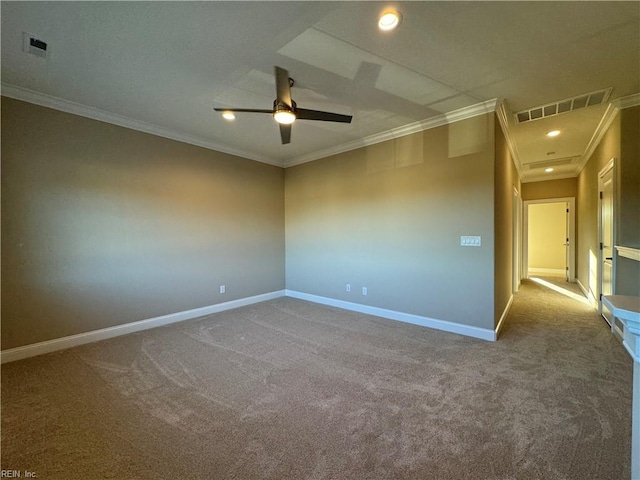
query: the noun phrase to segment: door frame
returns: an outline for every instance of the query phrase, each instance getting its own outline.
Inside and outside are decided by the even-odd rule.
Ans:
[[[569,237],[568,269],[567,278],[569,282],[576,282],[575,271],[575,197],[561,197],[559,198],[554,198],[534,200],[527,200],[523,202],[522,241],[522,268],[523,278],[529,278],[528,271],[528,221],[529,217],[528,210],[530,204],[561,203],[565,202],[569,204],[569,231],[567,232]]]
[[[518,189],[514,187],[513,190],[513,201],[512,208],[513,220],[512,265],[512,292],[514,293],[518,291],[521,284],[522,274],[522,205],[522,201]]]
[[[616,218],[617,208],[617,183],[616,158],[612,157],[602,169],[598,172],[597,209],[597,274],[596,285],[597,291],[595,297],[598,307],[598,313],[603,314],[602,309],[602,301],[601,296],[603,284],[603,250],[599,247],[603,241],[602,222],[602,199],[600,194],[603,190],[603,177],[611,171],[612,177],[612,216],[611,220],[612,230],[612,255],[614,258],[612,262],[612,275],[611,282],[612,294],[615,294],[616,261],[615,260],[615,246],[617,242],[616,228],[617,224]]]

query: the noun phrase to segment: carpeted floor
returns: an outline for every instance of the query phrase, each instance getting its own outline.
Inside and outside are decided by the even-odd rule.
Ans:
[[[629,479],[630,449],[632,361],[599,316],[587,305],[532,281],[525,281],[515,300],[499,341],[493,343],[285,298],[2,366],[2,469],[36,472],[38,479],[276,479],[280,480],[365,479],[475,480],[490,479]]]

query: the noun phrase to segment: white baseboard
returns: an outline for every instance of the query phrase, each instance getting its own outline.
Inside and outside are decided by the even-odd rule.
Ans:
[[[580,281],[579,279],[575,279],[578,286],[581,290],[589,302],[590,302],[594,309],[598,310],[598,303],[590,290],[586,288],[585,287]]]
[[[535,268],[531,267],[528,269],[529,275],[540,275],[561,276],[565,277],[567,273],[565,269],[561,269],[539,268]]]
[[[497,326],[495,330],[495,335],[496,339],[498,338],[500,331],[502,328],[504,324],[505,319],[506,319],[514,299],[513,294],[512,296],[511,294],[508,302],[501,316]]]
[[[498,338],[496,331],[489,329],[465,325],[447,321],[375,307],[304,293],[291,290],[286,290],[286,296],[321,304],[337,307],[343,309],[376,316],[444,331],[463,335],[490,341],[494,341]]]
[[[224,311],[281,297],[285,295],[285,289],[268,293],[208,306],[129,323],[56,339],[4,350],[0,354],[0,360],[2,364],[77,346],[153,328],[192,319]]]
[[[513,300],[512,295],[495,330],[465,325],[437,319],[333,299],[290,290],[282,290],[208,306],[152,318],[37,343],[0,351],[0,360],[2,364],[32,357],[94,342],[200,317],[285,296],[300,299],[403,322],[490,341],[495,341],[507,315]]]

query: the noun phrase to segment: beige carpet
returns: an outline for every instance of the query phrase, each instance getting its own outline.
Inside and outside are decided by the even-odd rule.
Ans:
[[[34,471],[39,479],[318,479],[471,479],[629,479],[632,361],[598,316],[589,306],[528,280],[517,295],[499,342],[491,343],[286,298],[2,366],[2,469]]]

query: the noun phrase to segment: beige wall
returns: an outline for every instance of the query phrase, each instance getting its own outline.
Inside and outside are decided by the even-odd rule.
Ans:
[[[567,233],[567,216],[566,212],[567,206],[566,202],[556,202],[552,203],[529,204],[528,209],[528,269],[541,269],[557,271],[548,273],[558,273],[564,275],[567,266],[565,241]]]
[[[524,183],[522,185],[522,197],[524,201],[558,198],[573,197],[577,197],[577,178],[569,178],[567,179],[563,179],[543,181]]]
[[[274,291],[284,289],[284,217],[282,169],[2,97],[2,349],[6,349]],[[228,287],[225,295],[218,294],[221,283]]]
[[[513,191],[536,195],[570,196],[571,181],[542,182],[536,193],[520,181],[495,115],[489,114],[291,168],[281,169],[9,99],[2,98],[2,281],[3,349],[145,319],[286,288],[299,291],[493,330],[512,294],[513,246]],[[482,248],[460,247],[460,235],[481,235]],[[227,295],[217,293],[220,284],[227,285]],[[361,287],[366,286],[370,293],[363,297]]]
[[[621,111],[621,159],[618,172],[619,176],[619,190],[618,201],[619,207],[618,244],[640,248],[640,107],[626,109]]]
[[[520,195],[521,187],[519,177],[508,148],[504,134],[499,123],[496,118],[495,127],[495,192],[494,196],[495,222],[495,261],[494,265],[495,275],[495,321],[497,325],[513,293],[513,241],[514,223],[513,219],[514,213],[514,188]]]
[[[286,289],[490,329],[494,329],[494,114],[489,114],[287,169],[285,173],[286,249]],[[460,247],[460,235],[481,235],[482,247]],[[368,287],[368,296],[362,296],[362,286]],[[346,292],[345,284],[351,284],[352,292]]]
[[[612,157],[620,158],[620,116],[618,115],[605,134],[603,138],[578,177],[577,212],[578,216],[577,229],[577,280],[598,299],[597,273],[598,243],[598,230],[597,226],[598,210],[598,174]]]
[[[619,183],[618,205],[617,244],[631,247],[640,248],[640,107],[626,109],[621,111],[621,147],[618,177]],[[640,262],[622,257],[617,257],[616,272],[616,293],[630,295],[640,295]]]
[[[616,208],[616,243],[631,246],[640,247],[640,220],[638,216],[640,180],[640,148],[638,144],[638,132],[640,128],[640,107],[634,107],[621,111],[607,131],[578,178],[578,212],[579,216],[578,245],[578,279],[597,299],[598,293],[596,270],[598,251],[598,174],[611,158],[616,158],[617,181]],[[640,263],[621,257],[616,257],[615,293],[631,295],[640,295]]]

